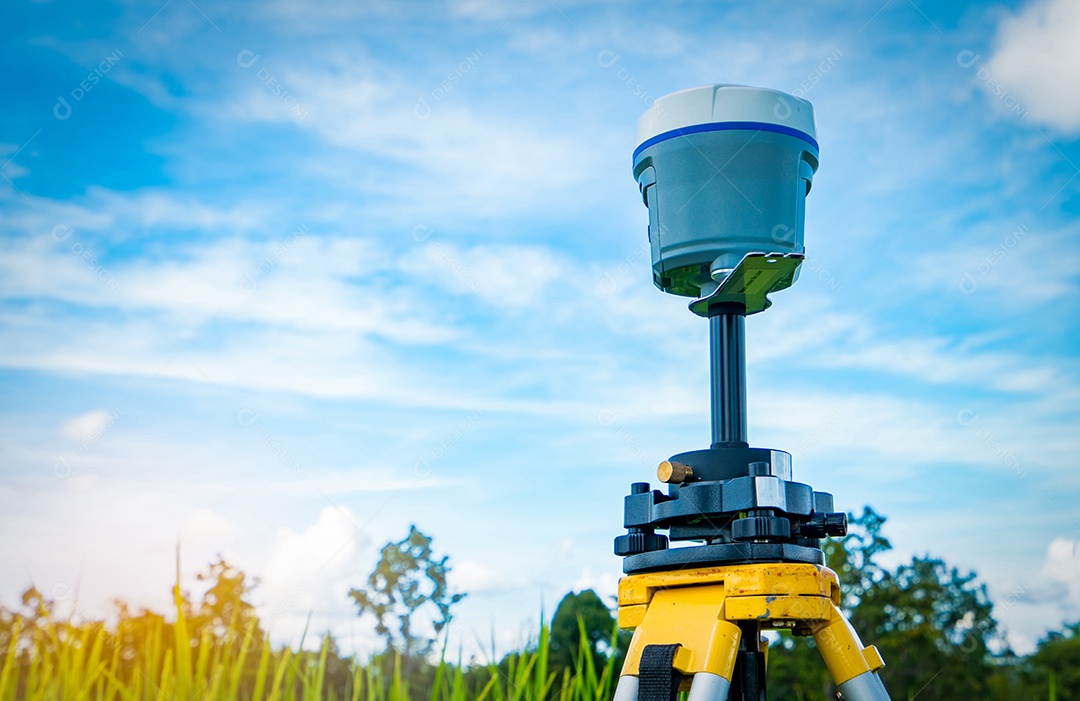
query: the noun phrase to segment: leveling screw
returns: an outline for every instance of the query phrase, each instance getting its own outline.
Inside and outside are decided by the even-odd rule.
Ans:
[[[653,528],[630,527],[627,534],[616,537],[614,544],[615,554],[622,557],[651,551],[668,549],[668,540],[666,536],[656,534]],[[650,484],[643,482],[631,484],[631,495],[637,495],[649,493]]]

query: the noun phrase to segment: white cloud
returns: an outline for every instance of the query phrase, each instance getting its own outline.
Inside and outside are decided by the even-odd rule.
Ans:
[[[404,387],[417,381],[402,375],[395,353],[383,348],[386,342],[406,345],[440,345],[462,335],[423,302],[425,280],[409,285],[389,252],[372,238],[305,234],[261,244],[230,235],[208,244],[194,242],[173,247],[168,257],[147,256],[109,259],[110,245],[81,229],[65,228],[54,234],[33,231],[0,243],[0,298],[11,300],[33,298],[46,305],[57,301],[106,313],[39,314],[38,309],[8,308],[2,322],[15,336],[4,346],[3,363],[9,366],[71,369],[86,372],[158,375],[253,386],[276,387],[333,396],[400,396]],[[158,196],[155,226],[183,227],[194,225],[180,200],[167,204]],[[253,220],[207,210],[198,219],[233,230],[248,228]],[[119,195],[98,193],[90,202],[104,211],[133,209],[130,203],[118,208]],[[209,325],[226,321],[243,323],[246,328],[212,340],[207,335]],[[96,415],[67,430],[88,434],[103,417]],[[371,278],[379,271],[397,272],[387,284]],[[437,383],[428,381],[418,396],[426,396]],[[176,357],[177,344],[188,345],[188,352]],[[25,220],[22,224],[33,229],[39,223]]]
[[[206,507],[200,507],[190,514],[184,522],[180,529],[180,541],[183,546],[189,546],[199,548],[219,549],[229,547],[234,537],[234,526],[230,519]]]
[[[402,261],[402,268],[419,277],[430,279],[456,293],[474,293],[498,309],[516,309],[536,305],[547,286],[563,277],[564,270],[573,265],[549,249],[538,246],[514,245],[462,247],[434,240],[420,251],[408,254]]]
[[[0,175],[9,180],[15,180],[29,174],[30,170],[14,162],[14,158],[20,149],[20,145],[8,143],[0,143],[0,157],[4,162],[0,167]]]
[[[1032,228],[1025,221],[1038,221],[1037,217],[1022,217],[1019,225],[992,224],[970,232],[955,245],[938,247],[918,257],[918,268],[914,281],[937,294],[945,294],[955,299],[962,295],[982,295],[993,299],[993,309],[1026,310],[1036,305],[1067,304],[1075,300],[1080,289],[1080,253],[1073,244],[1079,232],[1074,225],[1047,231]]]
[[[807,369],[831,369],[860,370],[888,377],[905,379],[933,389],[971,387],[1021,395],[1053,397],[1060,408],[1068,406],[1066,402],[1080,387],[1075,369],[1057,357],[1035,358],[1008,342],[1020,334],[975,337],[959,333],[937,333],[919,327],[909,336],[884,324],[888,323],[872,311],[852,311],[823,296],[803,295],[793,297],[761,317],[748,341],[750,368],[772,367],[785,362]],[[1020,277],[1037,278],[1039,274],[1032,255],[1032,264],[1014,273]],[[1000,298],[989,290],[980,290],[992,304]],[[948,276],[955,281],[958,272]],[[1070,259],[1068,252],[1059,257]]]
[[[108,232],[121,238],[132,228],[159,230],[164,227],[197,232],[202,236],[222,232],[232,233],[255,232],[284,236],[287,232],[277,230],[283,226],[272,203],[241,201],[222,207],[212,205],[199,198],[182,196],[156,189],[147,189],[130,193],[113,191],[97,187],[88,188],[87,199],[94,204],[99,213],[107,214],[110,220],[124,223],[124,229],[115,228]]]
[[[590,567],[585,567],[571,589],[577,593],[591,588],[605,603],[611,604],[617,597],[619,576],[609,571],[602,572],[598,575],[594,574]]]
[[[401,350],[410,346],[462,349],[479,362],[500,357],[505,361],[532,362],[542,352],[574,374],[590,360],[565,350],[544,326],[585,313],[626,334],[626,320],[638,319],[638,331],[668,327],[669,316],[653,313],[641,321],[641,310],[664,302],[661,295],[644,295],[643,285],[634,285],[634,298],[601,294],[594,283],[598,273],[543,246],[483,245],[462,248],[437,232],[429,241],[413,241],[405,254],[392,242],[369,236],[308,234],[260,244],[234,233],[215,240],[175,245],[165,259],[153,254],[109,260],[110,244],[79,228],[62,229],[57,236],[31,231],[42,222],[22,221],[26,235],[0,243],[0,298],[72,304],[68,311],[41,315],[34,309],[9,308],[1,318],[14,339],[0,354],[0,363],[16,367],[165,377],[326,396],[378,398],[430,406],[484,406],[559,414],[567,408],[551,402],[509,401],[502,397],[477,398],[475,387],[464,378],[424,377],[423,370],[401,358]],[[165,230],[192,225],[183,201],[141,194],[120,206],[121,195],[100,191],[90,197],[77,219],[92,221],[91,211],[121,211],[107,221],[114,228],[137,222],[130,210],[152,201],[158,211],[153,225]],[[543,306],[548,310],[542,320],[526,318],[507,333],[479,336],[479,321],[457,322],[465,308],[456,308],[450,316],[440,288],[461,291],[489,319],[502,324],[509,313]],[[198,220],[232,231],[247,229],[257,217],[234,218],[226,212],[204,210]],[[229,335],[209,336],[215,324],[234,323]],[[70,249],[74,244],[92,252],[92,265]]]
[[[499,0],[453,0],[450,4],[450,11],[454,16],[476,20],[496,20],[505,21],[518,16],[526,17],[536,13],[536,7],[530,7],[531,3],[517,3],[503,2]]]
[[[291,29],[301,28],[309,31],[329,26],[336,27],[347,21],[375,17],[381,18],[406,16],[410,3],[397,0],[372,0],[364,3],[348,4],[329,3],[314,6],[300,0],[274,0],[259,8]]]
[[[176,248],[177,256],[164,260],[129,259],[113,269],[125,286],[118,295],[104,287],[78,258],[55,246],[48,236],[7,241],[0,295],[13,299],[37,296],[122,311],[123,315],[44,316],[12,309],[2,318],[15,339],[0,354],[0,362],[15,367],[169,378],[328,397],[359,398],[423,407],[461,407],[595,421],[599,410],[615,408],[621,426],[707,412],[704,324],[685,312],[684,303],[651,289],[640,252],[610,265],[582,264],[545,246],[482,245],[467,247],[446,242],[437,234],[405,256],[376,238],[308,234],[277,255],[273,246],[236,237]],[[794,294],[770,313],[755,318],[751,346],[751,372],[783,365],[794,373],[833,368],[907,377],[929,386],[992,388],[1001,392],[1039,395],[1042,406],[1026,403],[1027,434],[1010,424],[993,428],[1017,455],[1037,435],[1055,456],[1072,444],[1044,426],[1057,426],[1061,410],[1080,390],[1068,367],[1050,362],[1035,365],[1024,353],[956,342],[944,336],[901,342],[873,328],[862,314],[837,311],[835,297]],[[755,424],[776,436],[775,445],[812,452],[868,450],[912,465],[939,460],[946,446],[981,459],[989,453],[970,431],[961,431],[955,417],[968,400],[944,407],[887,397],[884,390],[782,393],[765,385],[751,396]],[[455,289],[472,298],[470,305],[453,307],[455,315],[477,306],[501,312],[543,308],[542,316],[518,315],[509,330],[500,317],[481,335],[481,326],[444,317],[430,304],[432,288]],[[424,365],[401,354],[413,344],[437,353],[452,348],[468,357],[453,376],[425,372]],[[509,384],[478,387],[475,372],[490,372],[491,363],[511,364],[504,377]],[[559,393],[536,398],[515,396],[515,385],[559,388]],[[627,343],[642,351],[653,348],[665,370],[658,375],[656,357],[639,366]],[[227,336],[211,338],[207,333],[219,319],[240,322]],[[255,294],[246,295],[239,285],[244,269],[259,273]],[[199,215],[228,227],[244,228],[247,221],[209,212]],[[183,221],[182,207],[161,204],[162,222]],[[401,280],[391,288],[380,287],[378,272]],[[264,274],[256,266],[269,254],[273,261]],[[599,284],[612,279],[618,285],[615,295]],[[679,338],[680,343],[658,343],[657,338]],[[113,205],[117,196],[98,194]],[[545,374],[539,360],[555,370]]]
[[[283,529],[279,532],[268,561],[263,579],[263,589],[271,606],[292,591],[312,587],[314,581],[327,581],[340,574],[353,559],[359,548],[367,544],[367,537],[359,526],[357,516],[347,507],[327,506],[320,510],[315,523],[301,533]],[[310,609],[315,599],[307,597],[302,600]]]
[[[317,132],[329,145],[359,153],[343,182],[355,181],[358,174],[369,176],[363,184],[366,195],[378,194],[369,211],[380,213],[409,211],[419,223],[436,218],[474,221],[532,212],[578,210],[588,205],[577,188],[595,172],[602,150],[588,140],[612,136],[565,131],[545,120],[529,117],[527,109],[514,110],[505,103],[477,107],[474,102],[466,106],[460,99],[471,81],[491,59],[473,50],[451,60],[430,84],[413,82],[399,76],[358,68],[351,58],[341,57],[335,66],[283,70],[281,83],[305,87],[304,91],[318,107],[296,125],[300,128]],[[262,85],[254,85],[232,111],[233,118],[246,121],[296,121]],[[442,85],[447,74],[453,75],[452,85]]]
[[[281,528],[262,568],[261,584],[256,593],[261,617],[273,633],[274,639],[294,644],[298,643],[311,615],[314,625],[337,628],[336,636],[342,641],[355,635],[356,631],[348,627],[356,611],[348,596],[348,590],[363,583],[367,575],[359,554],[370,549],[370,537],[363,529],[362,522],[352,510],[343,506],[327,506],[320,510],[315,523],[301,532]],[[371,647],[374,640],[366,626],[361,632],[364,646]],[[322,631],[316,628],[305,645],[318,645],[318,638]]]
[[[441,342],[453,335],[449,330],[418,318],[423,310],[410,305],[398,292],[369,282],[356,284],[346,279],[357,274],[361,265],[371,274],[381,268],[379,248],[370,239],[335,237],[285,237],[271,244],[258,244],[230,236],[209,244],[191,244],[176,247],[166,260],[131,259],[105,262],[109,247],[81,237],[76,229],[59,233],[60,243],[45,237],[9,240],[0,246],[3,253],[1,298],[45,297],[93,307],[113,307],[133,312],[151,310],[168,312],[184,324],[198,325],[216,317],[310,330],[363,332],[406,342]]]
[[[1016,96],[1022,108],[1036,121],[1068,134],[1080,133],[1080,40],[1080,4],[1072,0],[1032,0],[1017,13],[1004,19],[999,28],[996,50],[986,65],[986,73]]]
[[[115,415],[112,411],[105,409],[98,409],[75,417],[63,423],[60,428],[61,435],[71,440],[80,441],[86,441],[93,440],[101,436],[115,420]]]
[[[198,514],[191,501],[208,492],[194,485],[111,481],[88,474],[74,474],[52,489],[14,490],[0,495],[5,518],[0,525],[0,560],[11,564],[0,569],[0,590],[4,603],[11,603],[15,594],[32,583],[47,593],[61,586],[73,591],[78,584],[80,603],[95,617],[112,612],[112,600],[119,595],[134,606],[149,606],[158,611],[169,610],[168,594],[175,561],[175,545],[185,523],[191,533],[200,532],[205,537],[182,550],[187,575],[203,567],[223,548],[209,536],[217,518]]]
[[[453,592],[464,592],[470,594],[475,594],[501,591],[510,588],[510,582],[507,576],[499,570],[488,566],[478,561],[470,559],[454,564],[448,577]]]
[[[1080,541],[1063,537],[1057,537],[1048,546],[1045,561],[1040,571],[1041,575],[1050,581],[1063,584],[1068,592],[1068,597],[1064,605],[1070,615],[1075,615],[1080,609]]]
[[[1059,536],[1052,539],[1046,549],[1046,554],[1040,567],[1025,571],[1015,571],[994,590],[995,615],[1004,625],[1013,649],[1019,654],[1029,654],[1035,650],[1043,631],[1060,629],[1062,624],[1076,620],[1080,613],[1080,541],[1073,538]]]

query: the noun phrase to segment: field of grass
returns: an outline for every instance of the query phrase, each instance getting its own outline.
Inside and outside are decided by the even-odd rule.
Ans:
[[[281,649],[274,650],[253,619],[239,627],[234,619],[226,629],[215,631],[206,625],[198,636],[192,635],[182,596],[176,594],[175,623],[155,615],[123,620],[111,629],[99,622],[80,624],[54,620],[44,610],[33,620],[17,615],[10,619],[0,649],[4,651],[0,673],[0,701],[30,700],[35,701],[164,701],[172,699],[197,701],[258,700],[443,701],[586,701],[611,698],[617,673],[612,659],[598,667],[587,644],[581,646],[573,669],[563,669],[560,675],[549,668],[550,635],[546,624],[534,645],[495,664],[468,668],[448,662],[445,654],[433,667],[434,676],[424,693],[411,691],[399,658],[383,665],[348,661],[343,684],[328,684],[328,665],[337,658],[332,641],[326,637],[319,651]]]
[[[434,660],[404,659],[387,653],[365,662],[341,657],[332,638],[324,638],[318,650],[305,650],[302,639],[296,650],[272,646],[249,604],[221,607],[227,615],[209,617],[184,598],[178,585],[174,590],[174,610],[168,618],[146,610],[134,616],[124,607],[114,624],[53,616],[51,604],[39,595],[23,595],[24,611],[21,615],[0,606],[0,701],[167,701],[279,700],[283,701],[610,701],[617,678],[615,657],[594,658],[593,648],[587,644],[555,655],[550,627],[543,623],[538,638],[522,650],[487,665],[464,665],[445,652]],[[1058,645],[1045,648],[1062,659],[1025,687],[1002,684],[992,698],[1028,701],[1074,697],[1060,675],[1074,675],[1073,638],[1062,637]],[[770,662],[770,686],[777,699],[821,698],[819,689],[807,695],[791,684],[791,679],[806,680],[808,668],[820,672],[821,664],[816,649],[777,649]],[[902,691],[893,698],[956,698],[930,689],[925,692]],[[588,637],[581,618],[577,626],[581,641]],[[808,665],[793,664],[801,655],[812,657]],[[615,650],[618,641],[614,630],[608,649]]]
[[[549,669],[549,630],[545,624],[535,645],[505,658],[501,664],[468,669],[441,659],[434,666],[434,679],[427,693],[414,694],[402,673],[400,658],[388,667],[349,661],[344,689],[327,683],[328,659],[333,658],[332,641],[327,637],[318,651],[273,650],[267,639],[255,640],[256,621],[251,621],[244,631],[226,630],[222,639],[214,639],[206,628],[197,640],[190,636],[182,605],[178,605],[176,624],[166,624],[161,618],[128,644],[107,644],[106,640],[124,638],[124,631],[107,631],[102,624],[82,625],[39,618],[34,626],[26,629],[27,619],[16,617],[8,639],[0,673],[0,701],[166,701],[170,700],[211,701],[240,700],[295,701],[610,701],[618,673],[611,658],[597,668],[588,645],[581,645],[573,668],[563,669],[561,675]],[[1058,700],[1057,685],[1051,673],[1045,699]]]

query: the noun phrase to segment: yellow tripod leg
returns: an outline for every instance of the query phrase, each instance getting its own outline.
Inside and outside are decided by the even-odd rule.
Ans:
[[[891,701],[889,696],[877,672],[884,664],[881,655],[874,646],[863,647],[857,633],[835,604],[830,602],[830,615],[813,626],[813,637],[838,690],[846,701]]]
[[[678,645],[670,666],[683,675],[693,677],[688,701],[727,701],[742,633],[738,624],[788,628],[799,622],[809,626],[825,663],[845,701],[891,701],[876,671],[885,665],[875,647],[865,647],[839,608],[840,588],[835,572],[823,567],[801,563],[756,563],[741,565],[630,575],[619,581],[619,627],[635,630],[616,692],[615,701],[638,701],[640,663],[646,645]]]
[[[741,634],[740,628],[724,619],[725,588],[722,582],[705,586],[678,587],[656,591],[647,605],[620,607],[620,627],[636,627],[626,658],[615,697],[615,701],[637,701],[639,666],[644,648],[648,645],[680,644],[673,661],[673,668],[684,675],[693,675],[689,701],[725,701],[733,672]]]

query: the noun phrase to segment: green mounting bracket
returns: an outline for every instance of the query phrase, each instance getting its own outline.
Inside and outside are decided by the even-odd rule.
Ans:
[[[753,252],[745,255],[736,267],[727,275],[713,292],[691,302],[688,309],[702,317],[709,317],[709,306],[721,303],[735,303],[744,305],[748,316],[765,310],[772,304],[767,296],[773,292],[790,287],[793,283],[798,269],[805,258],[805,254],[793,253],[765,253]]]

